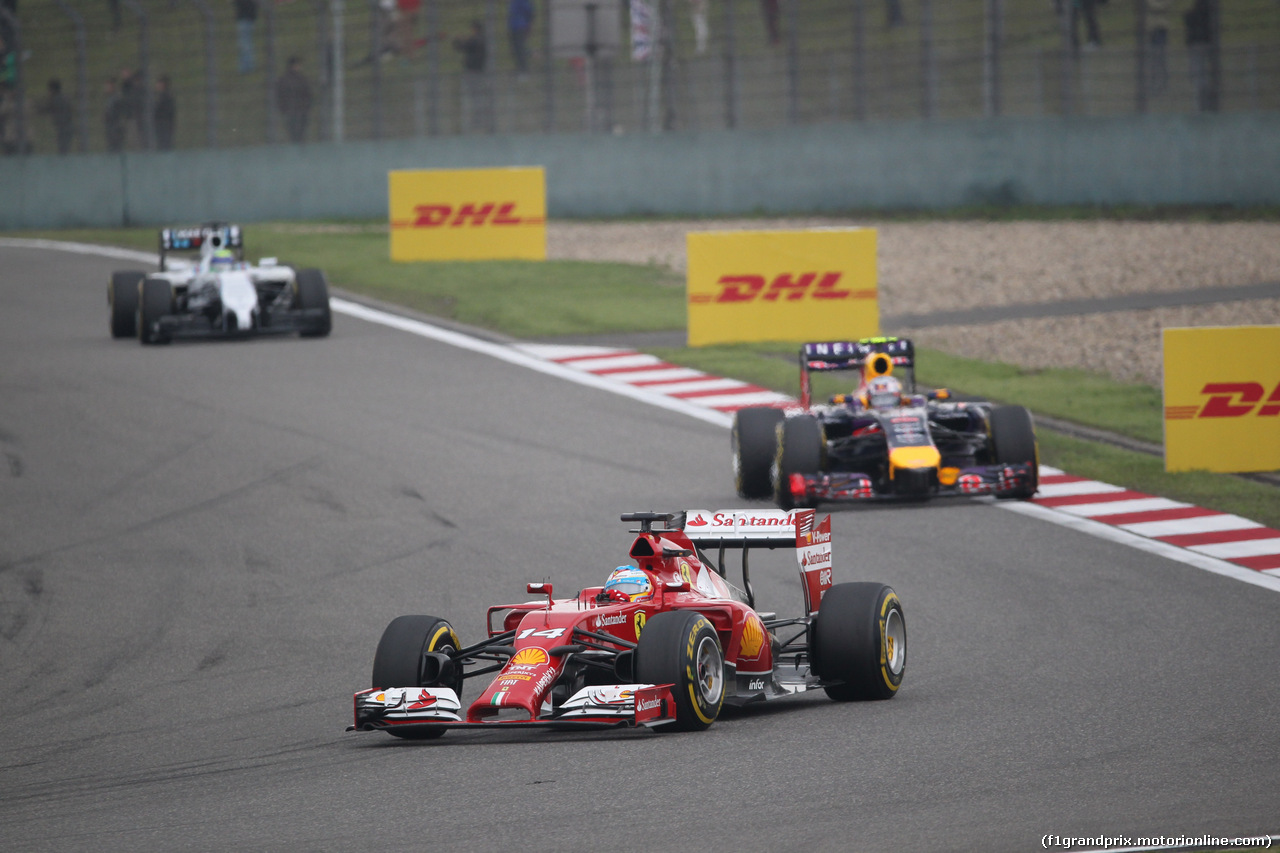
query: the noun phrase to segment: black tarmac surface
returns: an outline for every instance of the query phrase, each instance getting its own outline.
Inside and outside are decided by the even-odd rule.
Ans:
[[[724,717],[705,734],[456,732],[419,745],[376,734],[346,734],[353,691],[367,686],[374,647],[386,622],[404,612],[450,617],[466,641],[480,637],[485,605],[525,599],[524,582],[549,578],[564,594],[600,581],[624,559],[631,537],[617,516],[626,510],[734,507],[725,430],[341,315],[327,340],[272,339],[149,347],[108,338],[104,283],[119,261],[30,250],[0,249],[0,811],[0,851],[231,850],[614,850],[1030,850],[1054,836],[1252,834],[1280,829],[1280,621],[1275,593],[975,502],[835,511],[836,579],[887,581],[904,599],[910,643],[905,686],[892,702],[841,705],[812,694]],[[762,607],[793,614],[801,604],[794,562],[779,552],[752,564]]]

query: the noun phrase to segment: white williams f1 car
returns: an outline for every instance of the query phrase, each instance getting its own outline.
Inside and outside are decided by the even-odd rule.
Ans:
[[[303,338],[329,335],[331,322],[327,282],[320,269],[298,269],[277,263],[274,258],[263,258],[256,267],[245,262],[242,231],[236,224],[208,223],[199,227],[164,229],[160,232],[159,272],[122,271],[111,274],[108,291],[111,335],[117,338],[137,336],[143,344],[166,344],[176,337],[233,337],[253,334],[298,332]]]

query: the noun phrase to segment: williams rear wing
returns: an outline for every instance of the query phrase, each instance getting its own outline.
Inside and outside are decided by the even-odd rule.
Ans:
[[[698,549],[703,562],[725,575],[725,552],[729,549],[741,549],[743,582],[749,603],[754,607],[754,595],[749,576],[748,555],[751,549],[794,547],[804,593],[806,616],[816,613],[822,596],[832,584],[830,515],[815,525],[815,510],[805,509],[788,512],[779,510],[689,510],[672,516],[670,526],[681,530]],[[705,554],[714,548],[718,553],[718,559],[712,562]]]
[[[243,260],[243,233],[239,225],[217,222],[212,222],[197,226],[161,229],[159,237],[160,270],[166,270],[166,256],[171,252],[202,253],[207,246],[217,249],[223,248],[233,250],[238,260]]]

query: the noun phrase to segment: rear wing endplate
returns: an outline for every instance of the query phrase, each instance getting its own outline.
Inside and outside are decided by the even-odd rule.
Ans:
[[[721,575],[725,574],[725,550],[741,548],[743,582],[749,603],[754,607],[754,595],[749,576],[748,554],[751,549],[789,547],[795,549],[804,594],[806,615],[816,614],[822,596],[832,584],[831,520],[829,515],[815,525],[815,510],[805,509],[788,512],[779,510],[688,510],[675,515],[670,522],[671,527],[680,529],[700,550],[718,549],[717,568]]]

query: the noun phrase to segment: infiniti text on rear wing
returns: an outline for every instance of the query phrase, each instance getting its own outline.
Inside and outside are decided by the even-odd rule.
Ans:
[[[800,352],[801,407],[809,408],[813,400],[809,372],[824,372],[848,370],[859,370],[873,357],[879,354],[888,358],[894,368],[912,368],[912,378],[906,383],[913,387],[914,347],[910,339],[894,337],[877,337],[851,341],[812,342],[804,344]],[[887,373],[890,369],[882,369],[876,373]]]

